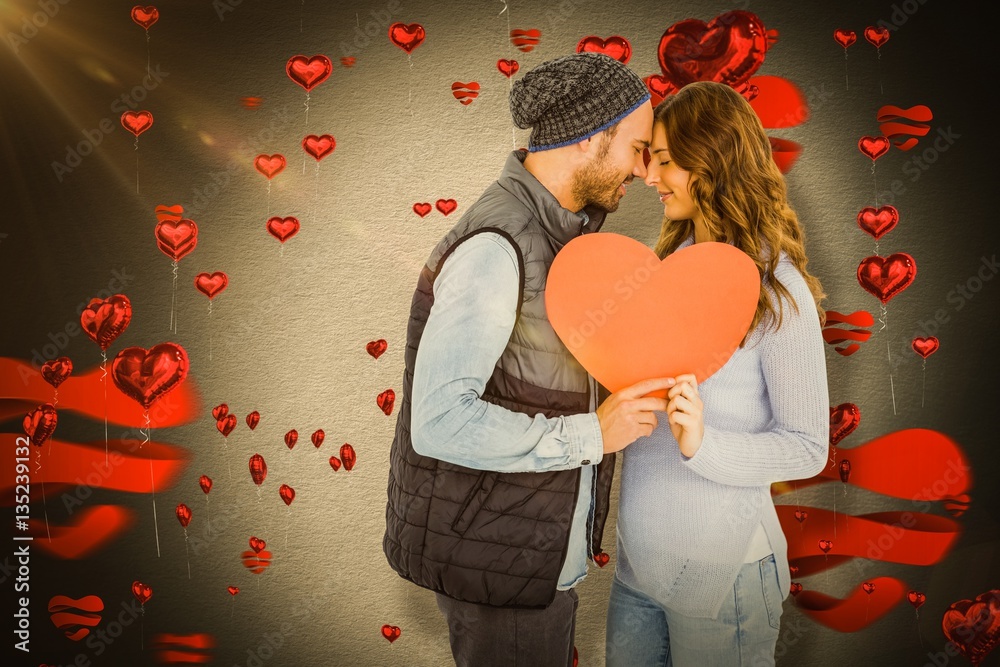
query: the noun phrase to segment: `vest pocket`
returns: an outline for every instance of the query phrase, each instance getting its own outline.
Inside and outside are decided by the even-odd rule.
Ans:
[[[466,497],[451,526],[456,533],[462,536],[466,532],[492,490],[497,478],[498,473],[494,471],[481,471],[478,478],[473,484]]]

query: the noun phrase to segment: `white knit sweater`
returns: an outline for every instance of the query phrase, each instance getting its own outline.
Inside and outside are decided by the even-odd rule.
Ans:
[[[787,547],[769,491],[771,482],[815,477],[828,462],[829,400],[824,343],[813,297],[800,272],[782,252],[775,274],[798,304],[799,313],[783,298],[784,319],[777,333],[766,320],[752,332],[744,348],[738,349],[721,369],[698,386],[704,406],[705,433],[701,447],[691,459],[681,454],[664,412],[658,414],[658,426],[650,436],[639,439],[624,450],[618,523],[617,576],[627,585],[654,598],[672,610],[689,616],[716,618],[724,600],[731,591],[757,526],[762,523],[776,560],[783,598],[788,596],[790,584]],[[678,250],[693,243],[693,235],[680,245]]]

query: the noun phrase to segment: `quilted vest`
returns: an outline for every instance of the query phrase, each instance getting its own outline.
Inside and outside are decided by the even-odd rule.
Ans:
[[[557,472],[505,473],[472,469],[416,454],[410,436],[411,396],[414,364],[424,327],[434,301],[433,284],[442,264],[461,242],[479,233],[492,232],[505,237],[517,253],[521,283],[516,322],[508,344],[498,360],[481,398],[516,412],[554,417],[590,411],[593,385],[599,390],[595,406],[607,396],[563,345],[545,315],[544,290],[550,264],[562,245],[582,233],[597,231],[604,219],[603,211],[585,209],[591,221],[584,227],[582,215],[567,210],[522,166],[526,151],[513,151],[501,175],[436,246],[420,274],[412,300],[408,326],[402,394],[391,451],[384,551],[391,567],[404,579],[459,600],[502,607],[543,608],[552,602],[566,554],[570,528],[579,490],[580,468]],[[606,454],[597,468],[591,550],[598,554],[608,508],[615,456]]]

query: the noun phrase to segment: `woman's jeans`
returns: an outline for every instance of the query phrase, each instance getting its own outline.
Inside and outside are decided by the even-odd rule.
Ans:
[[[773,666],[782,609],[782,601],[774,557],[773,553],[760,560],[743,565],[731,592],[723,603],[717,619],[688,617],[666,609],[651,599],[621,583],[617,577],[613,579],[608,610],[606,642],[606,666],[611,667],[758,667]]]

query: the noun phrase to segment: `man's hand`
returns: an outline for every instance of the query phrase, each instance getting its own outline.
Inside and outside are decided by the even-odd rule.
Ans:
[[[611,394],[596,411],[600,423],[605,454],[620,451],[640,437],[649,436],[657,425],[657,419],[653,411],[666,411],[668,402],[667,398],[645,397],[651,392],[672,387],[675,383],[674,378],[659,378],[642,381]]]

